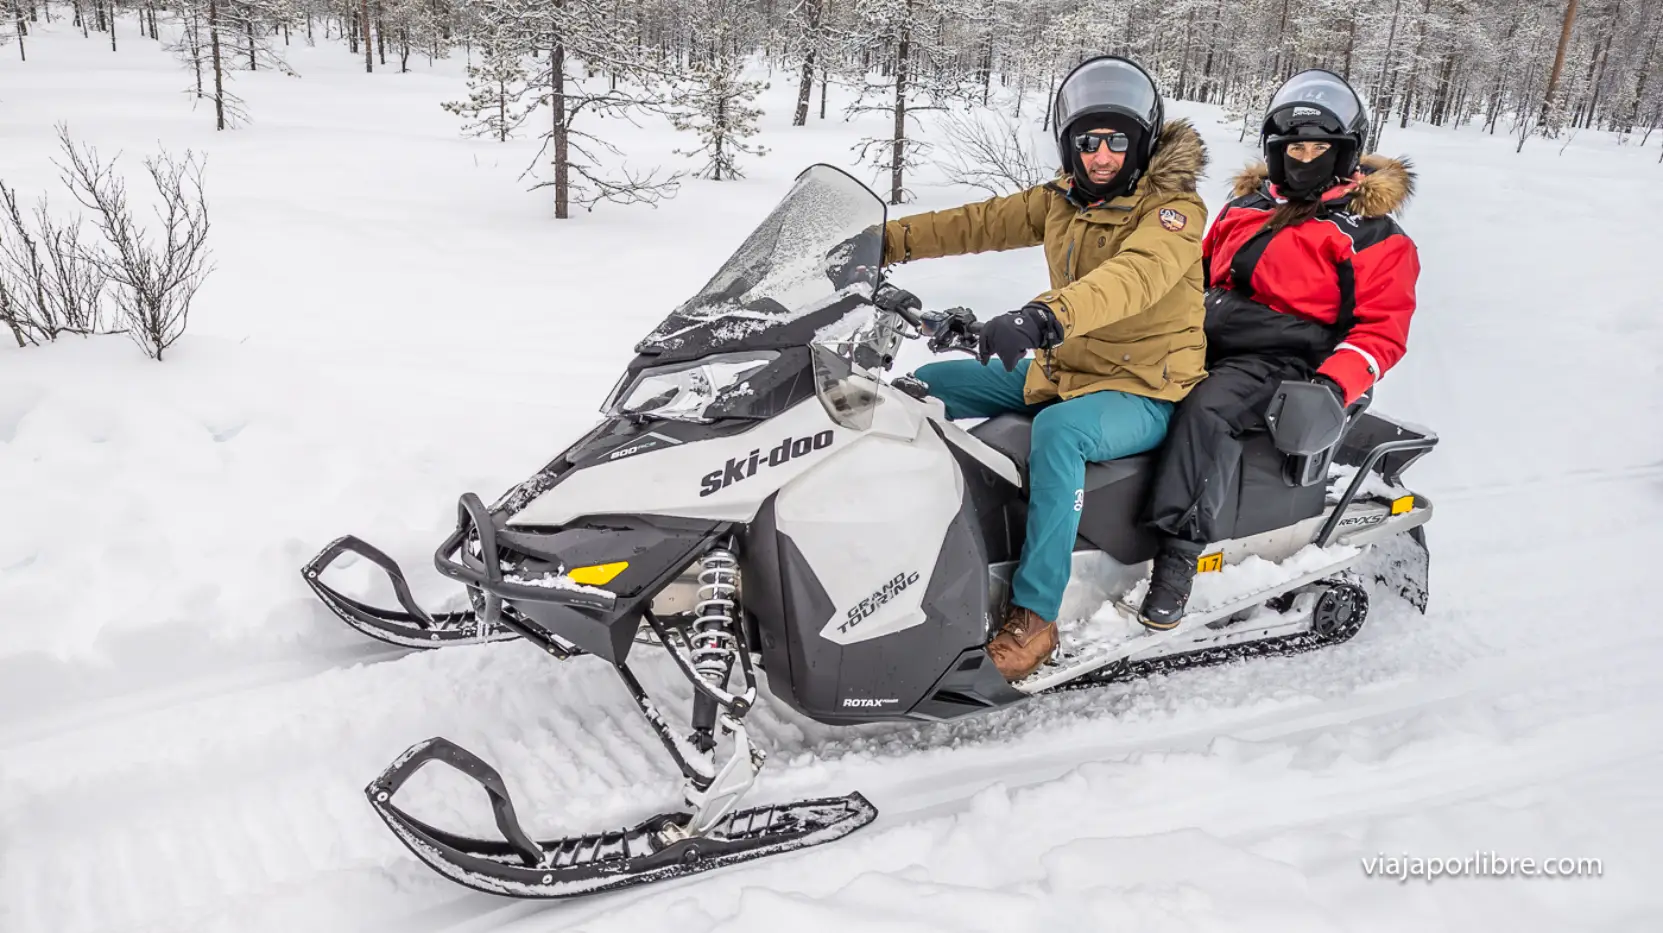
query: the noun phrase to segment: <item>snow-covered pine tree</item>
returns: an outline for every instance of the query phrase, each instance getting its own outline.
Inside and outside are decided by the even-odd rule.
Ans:
[[[295,74],[274,42],[273,24],[287,22],[297,14],[290,0],[181,0],[174,22],[179,31],[163,46],[193,73],[193,86],[187,91],[195,98],[213,102],[217,130],[231,129],[250,121],[244,101],[228,88],[233,73],[240,66],[254,71],[263,66],[291,76]]]
[[[21,62],[27,62],[26,38],[29,32],[21,0],[0,0],[0,48],[13,41],[17,43]]]
[[[726,0],[714,0],[697,7],[697,32],[707,43],[678,81],[670,117],[678,130],[694,132],[700,142],[696,149],[675,150],[677,154],[705,158],[705,163],[694,174],[717,181],[744,177],[736,164],[741,155],[762,156],[767,149],[747,141],[757,133],[757,121],[763,113],[754,102],[767,83],[743,78],[744,59],[736,53],[738,25],[734,20],[734,5]]]
[[[476,62],[467,66],[469,97],[465,100],[443,102],[441,108],[466,120],[461,132],[471,136],[490,136],[501,142],[507,140],[536,110],[540,103],[540,95],[530,86],[524,59],[529,50],[516,29],[498,28],[480,38]]]
[[[637,108],[662,111],[666,105],[662,90],[664,75],[657,51],[637,40],[641,33],[633,19],[636,9],[623,0],[473,0],[475,6],[490,5],[510,12],[547,54],[538,59],[543,68],[529,79],[550,107],[551,122],[538,158],[547,153],[550,177],[534,186],[553,188],[555,218],[566,219],[573,202],[590,209],[602,201],[652,204],[677,192],[680,173],[660,174],[660,169],[632,170],[622,163],[623,152],[580,122],[580,118],[624,117]],[[601,167],[603,151],[620,162],[611,172]]]
[[[764,112],[754,104],[757,94],[768,86],[765,82],[743,79],[742,62],[736,59],[722,57],[694,66],[683,83],[684,90],[678,93],[676,103],[681,109],[673,115],[674,124],[679,130],[695,132],[700,146],[689,150],[676,150],[677,154],[705,157],[706,163],[694,174],[718,181],[743,177],[736,160],[742,155],[761,156],[767,153],[766,147],[746,141],[757,133],[757,120]]]
[[[918,165],[930,145],[913,133],[919,111],[942,109],[950,101],[967,99],[973,86],[954,51],[952,29],[963,23],[950,6],[951,0],[861,0],[856,6],[859,27],[850,35],[865,58],[876,59],[881,75],[864,74],[858,98],[846,109],[849,115],[881,111],[892,119],[885,137],[869,137],[855,144],[861,159],[889,173],[889,204],[901,204],[910,198],[905,185],[905,171]]]
[[[794,10],[793,24],[799,27],[800,31],[793,30],[801,58],[797,102],[793,117],[793,126],[805,126],[809,111],[814,78],[824,52],[822,48],[824,31],[823,26],[825,0],[802,0]]]

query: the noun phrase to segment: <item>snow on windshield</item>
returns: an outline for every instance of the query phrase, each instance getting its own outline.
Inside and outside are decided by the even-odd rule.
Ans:
[[[866,187],[842,172],[821,165],[804,172],[793,188],[701,290],[671,314],[643,342],[641,349],[674,350],[697,335],[715,350],[744,341],[762,331],[793,321],[827,306],[850,292],[870,293],[872,276],[851,274],[856,267],[877,268],[881,254],[883,205]]]

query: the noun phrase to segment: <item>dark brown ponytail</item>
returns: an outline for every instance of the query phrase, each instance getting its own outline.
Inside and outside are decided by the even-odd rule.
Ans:
[[[1314,199],[1306,201],[1285,201],[1276,207],[1262,229],[1268,234],[1272,235],[1284,228],[1295,226],[1315,217],[1322,207],[1321,200]]]

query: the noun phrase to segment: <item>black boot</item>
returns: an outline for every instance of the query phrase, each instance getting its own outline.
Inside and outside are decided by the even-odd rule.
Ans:
[[[1139,621],[1148,628],[1159,631],[1167,631],[1177,626],[1183,617],[1203,546],[1179,539],[1169,538],[1164,541],[1153,562],[1150,584],[1139,614]]]

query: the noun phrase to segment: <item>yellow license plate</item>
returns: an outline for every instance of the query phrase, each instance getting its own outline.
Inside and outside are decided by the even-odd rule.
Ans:
[[[1202,573],[1221,571],[1224,565],[1223,553],[1221,551],[1203,555],[1197,560],[1197,572]]]

